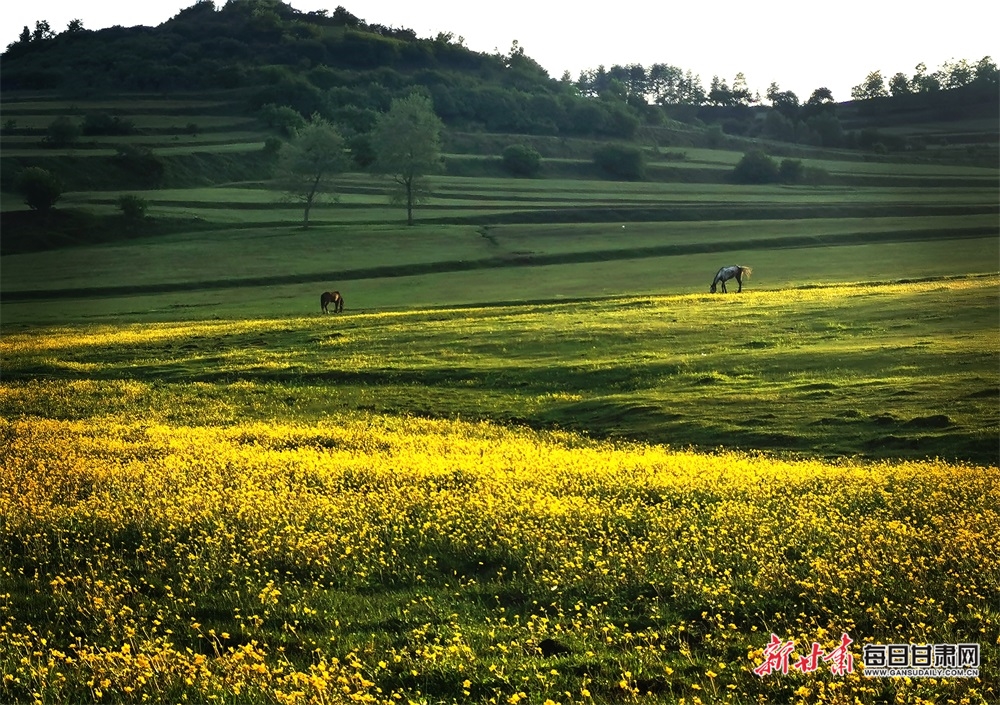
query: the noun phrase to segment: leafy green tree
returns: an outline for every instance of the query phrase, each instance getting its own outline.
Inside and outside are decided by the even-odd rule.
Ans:
[[[768,138],[792,142],[795,141],[796,131],[795,124],[781,113],[776,111],[771,111],[766,115],[761,133]]]
[[[276,80],[272,83],[261,88],[250,98],[253,105],[261,107],[271,104],[279,106],[288,106],[302,115],[310,115],[323,109],[324,105],[323,91],[312,84],[303,76],[297,75],[284,67],[279,67],[275,73]]]
[[[605,112],[598,106],[597,101],[590,100],[576,101],[568,111],[567,119],[570,131],[577,134],[598,134],[604,131],[607,117]]]
[[[867,100],[889,96],[885,86],[885,81],[880,71],[877,70],[870,73],[862,83],[852,88],[851,94],[852,100]]]
[[[291,196],[304,204],[303,228],[308,228],[310,211],[323,189],[324,181],[330,177],[343,172],[348,168],[349,160],[345,142],[337,128],[317,114],[313,114],[311,121],[300,130],[286,148],[281,151],[278,169],[278,179],[281,186]]]
[[[804,175],[804,168],[802,162],[798,160],[788,159],[783,159],[780,164],[778,171],[778,178],[782,183],[792,184],[800,182]]]
[[[796,94],[791,91],[781,91],[777,83],[772,82],[770,85],[766,94],[766,98],[771,101],[773,109],[789,120],[794,120],[799,110],[799,100]]]
[[[705,143],[711,148],[717,148],[722,146],[726,138],[722,126],[716,123],[708,127],[705,131]]]
[[[944,82],[946,89],[951,89],[961,87],[967,85],[972,82],[975,76],[976,70],[973,66],[969,65],[965,58],[955,62],[945,62],[941,70],[945,78]]]
[[[735,99],[733,93],[729,88],[725,80],[721,79],[717,76],[713,76],[707,98],[710,104],[718,106],[729,106],[735,104]]]
[[[442,122],[434,112],[430,99],[418,93],[413,93],[404,98],[393,100],[389,111],[380,115],[372,132],[372,145],[375,155],[374,170],[389,175],[398,188],[393,195],[393,202],[405,203],[407,214],[407,225],[413,225],[413,206],[427,194],[425,176],[441,169],[441,140]]]
[[[53,38],[55,34],[50,25],[45,19],[40,21],[36,21],[34,30],[31,36],[32,41],[40,41]]]
[[[920,93],[937,91],[941,89],[940,73],[927,74],[927,66],[922,62],[915,67],[916,72],[912,79],[910,84],[913,91]]]
[[[814,90],[800,111],[800,117],[804,120],[827,113],[832,114],[836,112],[836,104],[831,90],[826,87],[821,87]]]
[[[554,96],[553,95],[533,95],[528,98],[525,113],[525,117],[532,133],[539,134],[558,134],[561,128],[567,126],[567,111],[565,103]]]
[[[601,101],[601,106],[605,113],[603,134],[609,136],[628,140],[633,138],[639,126],[640,122],[634,111],[624,103],[613,101]]]
[[[281,139],[273,136],[266,138],[262,150],[264,155],[270,158],[275,158],[281,151],[284,144]]]
[[[62,187],[59,181],[51,172],[39,167],[27,167],[19,173],[15,180],[15,189],[24,197],[24,203],[34,210],[45,212],[51,210],[62,194]]]
[[[823,105],[828,104],[833,104],[834,100],[831,89],[825,87],[819,87],[813,91],[808,101],[809,104],[819,104]]]
[[[62,116],[55,119],[46,129],[46,134],[43,139],[43,143],[48,146],[59,148],[67,147],[77,143],[82,133],[81,126],[66,116]]]
[[[639,104],[645,104],[647,96],[649,93],[649,79],[646,69],[640,64],[630,64],[626,67],[628,74],[628,80],[627,84],[630,101],[633,99],[637,100]]]
[[[910,94],[912,92],[910,82],[906,75],[901,72],[898,72],[889,79],[889,93],[894,97]]]
[[[537,175],[540,169],[541,161],[541,156],[535,149],[526,145],[514,144],[506,147],[502,153],[502,165],[507,172],[515,176],[533,177]]]
[[[746,184],[774,183],[779,177],[779,168],[771,158],[761,150],[756,149],[745,153],[733,171],[733,178],[736,182]]]
[[[683,71],[677,67],[661,63],[657,63],[650,68],[648,74],[648,90],[653,96],[654,102],[661,105],[678,104],[683,102],[681,94],[684,77]]]
[[[731,96],[734,103],[738,105],[749,105],[757,101],[751,93],[748,86],[745,76],[742,72],[738,72],[734,78],[733,85],[731,91]]]
[[[700,105],[704,103],[706,99],[706,95],[699,75],[693,74],[691,70],[687,70],[679,86],[679,103],[687,105]]]
[[[271,103],[261,106],[257,116],[267,127],[276,131],[286,137],[293,137],[306,123],[302,116],[294,109],[288,106],[281,106]]]
[[[838,118],[831,112],[825,112],[809,119],[807,123],[810,129],[815,132],[820,144],[825,147],[838,147],[842,145],[844,140],[844,134],[842,126]]]
[[[594,163],[603,173],[614,178],[619,178],[629,180],[641,180],[645,175],[645,163],[643,153],[639,148],[625,144],[607,144],[597,149],[593,155]]]
[[[367,169],[374,164],[376,156],[372,146],[370,133],[358,134],[352,135],[347,138],[347,143],[354,165],[361,169]]]
[[[984,56],[976,65],[974,83],[983,84],[996,85],[1000,80],[1000,72],[997,65],[990,56]]]

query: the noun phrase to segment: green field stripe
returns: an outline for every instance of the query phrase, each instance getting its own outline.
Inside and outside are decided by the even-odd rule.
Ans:
[[[766,220],[867,217],[920,217],[998,214],[1000,210],[998,205],[975,205],[961,206],[933,205],[927,206],[910,203],[839,205],[788,205],[766,204],[755,206],[708,203],[693,205],[677,205],[665,208],[631,207],[627,205],[611,207],[568,207],[556,209],[513,210],[509,212],[473,217],[453,217],[425,218],[424,222],[436,224],[482,224],[497,225],[506,224],[612,222],[654,222],[720,220]]]
[[[800,220],[838,218],[915,217],[991,215],[1000,213],[1000,205],[979,204],[961,205],[920,205],[909,203],[841,205],[799,205],[785,204],[735,205],[720,203],[679,204],[668,207],[650,207],[646,202],[624,200],[585,206],[573,204],[560,205],[549,202],[536,204],[531,198],[524,200],[467,203],[429,203],[421,206],[423,223],[443,225],[475,224],[498,224],[648,222],[723,220]],[[187,201],[159,200],[153,202],[154,207],[202,213],[233,211],[267,212],[301,210],[301,205],[294,203],[220,201],[202,205]],[[336,220],[336,212],[376,210],[383,216],[385,208],[382,204],[369,202],[343,202],[332,204],[317,204],[313,210]],[[90,203],[113,205],[113,200],[95,199]]]
[[[93,297],[109,297],[242,287],[257,287],[312,283],[332,280],[345,281],[413,276],[426,274],[517,267],[530,267],[709,253],[742,250],[768,250],[914,241],[971,239],[998,235],[996,227],[977,227],[961,229],[902,230],[875,233],[855,233],[821,236],[794,236],[775,238],[754,238],[734,241],[689,243],[636,248],[530,255],[512,255],[481,259],[415,263],[308,273],[139,285],[40,290],[17,290],[2,293],[4,302]]]

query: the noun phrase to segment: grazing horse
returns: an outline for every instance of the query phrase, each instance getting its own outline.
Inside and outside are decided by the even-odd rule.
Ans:
[[[727,293],[726,281],[735,278],[739,286],[737,294],[742,291],[742,279],[745,277],[749,279],[752,271],[750,267],[734,265],[721,268],[715,276],[710,288],[710,293],[716,293],[717,289],[717,285],[721,284],[721,289],[723,293]]]
[[[328,313],[328,305],[332,303],[334,307],[334,312],[339,313],[343,311],[344,301],[339,291],[332,292],[324,292],[321,296],[321,307],[323,313]]]

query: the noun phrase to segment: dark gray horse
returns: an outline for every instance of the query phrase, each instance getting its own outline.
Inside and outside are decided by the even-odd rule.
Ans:
[[[717,289],[717,285],[721,284],[722,293],[727,293],[726,285],[726,281],[735,278],[739,286],[737,294],[742,291],[742,279],[745,277],[749,279],[752,271],[750,267],[736,265],[721,268],[715,276],[710,288],[710,293],[716,293]]]

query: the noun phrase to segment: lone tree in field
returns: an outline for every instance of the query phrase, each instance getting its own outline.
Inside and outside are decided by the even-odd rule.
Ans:
[[[374,170],[391,176],[398,188],[393,195],[393,203],[405,203],[407,211],[407,225],[413,225],[413,205],[428,195],[424,177],[441,169],[440,136],[443,124],[434,112],[430,99],[419,94],[411,94],[405,98],[393,100],[389,111],[378,118],[372,133],[372,144],[375,154]]]
[[[25,203],[33,210],[44,212],[51,210],[62,194],[62,187],[59,181],[51,172],[39,167],[27,167],[17,175],[14,184],[16,191],[22,195]]]
[[[310,211],[322,189],[324,179],[345,171],[350,163],[343,137],[333,125],[315,113],[308,124],[301,128],[286,149],[281,150],[278,171],[278,180],[284,190],[304,204],[303,228],[308,228]]]

